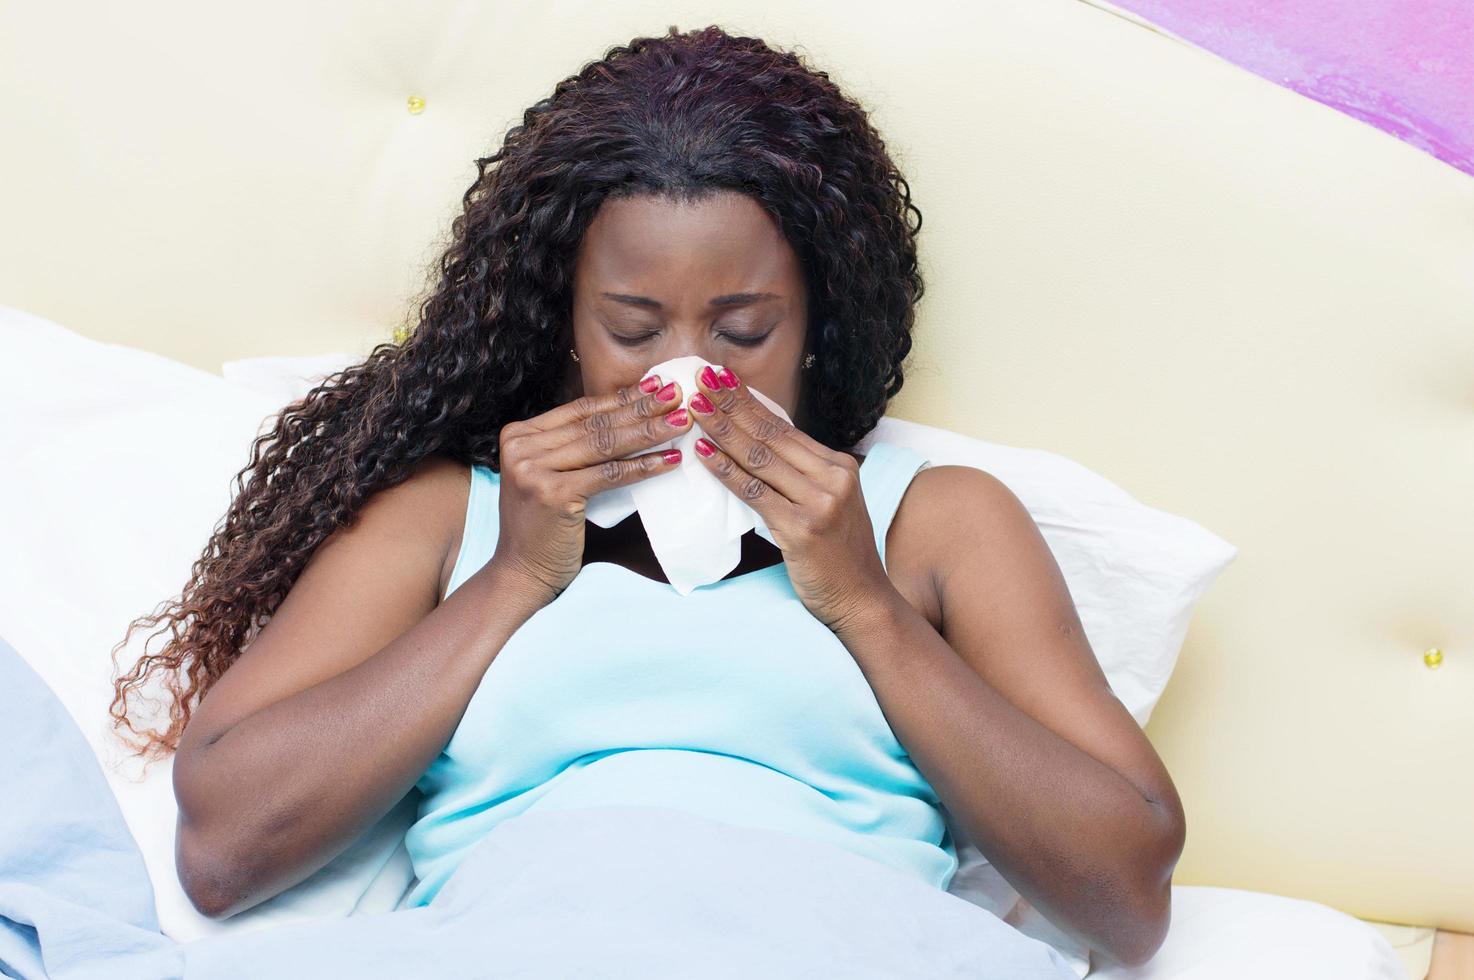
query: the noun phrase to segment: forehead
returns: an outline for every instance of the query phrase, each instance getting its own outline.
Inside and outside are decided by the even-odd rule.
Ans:
[[[700,283],[702,287],[730,285],[732,289],[795,283],[799,277],[799,261],[774,221],[755,200],[738,193],[720,193],[696,202],[680,202],[648,196],[606,201],[591,223],[579,247],[576,278],[605,287],[612,284],[630,288],[656,288],[656,279],[666,284]]]

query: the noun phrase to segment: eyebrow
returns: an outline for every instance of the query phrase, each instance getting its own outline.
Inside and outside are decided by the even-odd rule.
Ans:
[[[780,295],[769,292],[743,292],[723,295],[712,298],[709,303],[710,307],[720,308],[744,305],[762,300],[781,299]],[[663,304],[649,297],[608,292],[602,292],[604,297],[623,303],[652,309],[663,310]]]

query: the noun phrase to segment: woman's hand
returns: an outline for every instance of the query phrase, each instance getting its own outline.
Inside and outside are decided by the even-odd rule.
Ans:
[[[706,438],[697,440],[697,452],[712,474],[762,517],[783,554],[792,586],[810,612],[833,631],[892,587],[875,546],[873,526],[860,488],[859,465],[851,455],[829,449],[766,407],[729,369],[706,366],[697,374],[700,391],[689,403]],[[701,452],[703,440],[715,448],[710,456]]]
[[[549,601],[565,590],[582,567],[585,541],[586,501],[596,494],[668,471],[681,462],[678,448],[622,458],[684,434],[691,424],[689,411],[674,411],[682,397],[677,381],[660,388],[660,378],[652,376],[603,396],[583,396],[535,417],[505,425],[500,433],[500,534],[493,560],[509,567],[537,586],[547,587]]]

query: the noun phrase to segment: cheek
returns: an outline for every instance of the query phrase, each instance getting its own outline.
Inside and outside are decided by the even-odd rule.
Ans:
[[[799,394],[798,377],[794,372],[781,370],[764,372],[760,374],[744,372],[739,365],[733,364],[732,369],[737,372],[743,384],[760,392],[769,399],[783,407],[788,413],[791,419],[794,415]]]
[[[583,357],[583,363],[575,366],[582,367],[586,393],[597,396],[611,394],[622,388],[636,386],[647,373],[648,368],[659,362],[651,360],[647,355],[626,351],[621,354],[600,357],[597,364],[592,363],[592,357]]]

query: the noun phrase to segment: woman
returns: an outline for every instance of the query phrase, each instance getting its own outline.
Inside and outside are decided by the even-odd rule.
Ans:
[[[407,840],[420,882],[409,903],[428,904],[471,846],[507,817],[536,810],[630,802],[667,806],[826,840],[946,887],[957,864],[942,807],[1029,901],[1102,954],[1127,964],[1145,961],[1163,941],[1185,820],[1169,774],[1098,668],[1059,570],[1028,513],[1000,481],[972,467],[935,466],[899,445],[852,453],[900,389],[921,282],[914,243],[921,215],[864,110],[794,56],[715,28],[631,41],[557,86],[479,167],[418,327],[402,345],[383,344],[288,408],[253,446],[249,472],[168,621],[173,640],[117,680],[113,715],[155,753],[175,751],[179,877],[202,912],[224,917],[280,892],[324,865],[417,785],[427,795]],[[701,464],[763,516],[779,547],[750,532],[732,574],[681,598],[664,579],[636,514],[608,531],[585,522],[584,503],[596,493],[665,472],[680,454],[648,452],[701,422]],[[155,674],[171,687],[168,730],[138,733],[129,702]],[[696,393],[643,373],[648,366],[691,353],[710,362]],[[783,405],[791,425],[760,404],[751,387]]]

